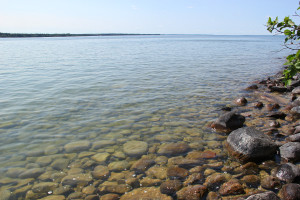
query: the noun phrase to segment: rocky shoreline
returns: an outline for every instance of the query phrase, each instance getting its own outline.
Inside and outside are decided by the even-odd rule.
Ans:
[[[285,200],[300,199],[300,166],[298,162],[300,158],[300,125],[299,121],[300,111],[300,78],[296,76],[291,87],[285,88],[281,82],[280,74],[255,83],[248,87],[244,97],[237,98],[231,105],[222,108],[219,118],[209,124],[209,135],[204,136],[194,128],[180,130],[178,133],[163,134],[160,129],[156,130],[159,134],[153,136],[154,143],[149,143],[138,135],[128,130],[122,130],[122,137],[115,140],[110,139],[94,140],[83,139],[78,141],[71,141],[59,147],[52,145],[40,150],[25,153],[17,157],[13,158],[14,166],[1,171],[0,178],[0,200],[24,199],[29,200],[39,199],[50,200],[78,199],[89,200],[135,200],[139,199],[172,200],[191,200],[206,199],[211,200],[218,199],[227,200],[280,199]],[[173,139],[180,136],[184,139],[180,141]]]

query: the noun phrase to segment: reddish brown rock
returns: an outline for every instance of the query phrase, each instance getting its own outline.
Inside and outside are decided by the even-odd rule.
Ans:
[[[184,143],[169,143],[167,144],[163,144],[159,147],[158,152],[159,155],[167,155],[172,156],[182,154],[188,152],[190,148],[188,144]]]
[[[191,186],[185,187],[180,190],[176,193],[177,195],[177,199],[180,200],[198,200],[202,198],[207,192],[207,188],[205,186],[201,185],[195,185]]]
[[[209,150],[206,150],[202,152],[198,151],[195,151],[189,152],[187,156],[185,157],[188,159],[207,159],[214,158],[216,157],[216,153]]]
[[[226,176],[225,178],[224,174],[219,173],[215,173],[211,175],[206,178],[204,185],[207,186],[210,190],[214,190],[220,186],[222,184],[227,181]]]
[[[255,104],[254,102],[254,107],[257,108],[261,108],[265,105],[261,102],[256,102]]]
[[[194,173],[188,176],[188,177],[184,182],[184,186],[192,185],[193,184],[198,183],[203,179],[203,175],[200,173]]]
[[[230,195],[234,195],[243,194],[245,193],[243,186],[239,183],[239,181],[235,179],[231,179],[231,180],[227,182],[222,185],[219,191],[220,194],[224,196]]]
[[[233,102],[236,104],[240,106],[245,106],[247,103],[248,102],[246,98],[244,97],[240,97],[242,98],[238,98]]]
[[[133,164],[130,169],[138,173],[142,173],[144,172],[156,162],[152,159],[146,158],[142,158],[140,159]]]
[[[189,172],[186,169],[175,166],[171,166],[173,167],[169,167],[167,171],[167,176],[171,179],[175,179],[180,178],[178,179],[183,179],[187,177]]]
[[[178,180],[169,180],[165,182],[160,185],[160,189],[161,193],[165,194],[173,196],[171,195],[173,195],[182,188],[182,182]]]
[[[300,198],[300,186],[299,184],[291,183],[289,184],[287,184],[283,186],[280,192],[280,196],[281,196],[283,200],[299,200]]]

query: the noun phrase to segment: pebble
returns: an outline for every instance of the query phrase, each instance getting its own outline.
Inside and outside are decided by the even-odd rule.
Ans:
[[[52,162],[51,167],[56,170],[63,170],[67,168],[69,163],[69,160],[67,159],[62,158],[58,159]]]
[[[101,195],[100,200],[119,200],[120,196],[117,194],[106,194],[102,196]]]
[[[129,164],[131,163],[127,163],[129,162],[125,160],[123,161],[118,161],[109,163],[108,167],[110,171],[123,171],[129,169],[131,165]]]
[[[237,179],[231,179],[231,180],[221,185],[219,192],[220,194],[224,196],[231,195],[235,195],[244,194],[245,192],[243,187]]]
[[[69,143],[64,146],[65,151],[69,153],[75,152],[79,152],[87,150],[90,148],[90,142],[88,141],[76,141],[78,142],[73,142]]]
[[[75,185],[81,186],[85,186],[87,185],[93,180],[91,175],[89,174],[78,174],[76,175],[68,175],[62,179],[62,182],[61,180],[63,187],[64,185],[77,186]]]
[[[29,169],[25,171],[19,175],[19,178],[23,179],[30,178],[36,178],[45,172],[45,170],[41,168],[31,168],[33,169]]]
[[[144,178],[140,180],[140,186],[142,187],[146,187],[157,186],[161,184],[162,180],[160,179],[153,179],[148,177],[144,177]]]
[[[167,170],[167,176],[171,179],[185,179],[188,175],[189,173],[187,169],[186,171],[186,169],[175,166],[171,166],[173,167],[169,167]]]
[[[116,185],[103,185],[99,186],[99,193],[101,194],[112,193],[123,194],[127,193],[132,190],[132,187],[128,185],[124,184],[120,184]]]
[[[139,157],[147,153],[148,149],[148,144],[146,142],[140,141],[128,141],[130,142],[126,142],[123,146],[123,149],[126,154],[132,157]]]
[[[50,182],[43,182],[36,184],[32,187],[32,191],[35,193],[48,193],[49,191],[51,192],[56,188],[58,187],[58,183]]]
[[[171,196],[173,195],[183,187],[181,186],[183,186],[181,181],[177,180],[170,180],[163,182],[160,186],[160,190],[162,194],[166,194]]]
[[[133,163],[133,164],[130,169],[131,170],[132,170],[138,173],[142,173],[144,172],[150,167],[154,164],[155,164],[155,161],[153,159],[147,158],[142,158],[140,159]]]
[[[99,163],[105,163],[108,159],[110,156],[110,154],[108,153],[98,153],[94,155],[91,157],[92,159]]]
[[[177,197],[178,200],[197,200],[203,198],[207,192],[207,188],[205,186],[201,185],[191,185],[193,186],[188,186],[183,188],[176,193]]]
[[[279,179],[275,177],[271,176],[266,176],[268,177],[264,177],[261,181],[261,185],[263,188],[271,190],[278,189],[281,187],[281,183]]]
[[[139,200],[145,199],[145,200],[147,199],[152,200],[150,199],[161,200],[173,200],[173,198],[164,194],[161,193],[159,188],[153,187],[142,187],[144,188],[139,188],[132,190],[132,191],[125,194],[121,196],[120,200],[134,200],[141,199]]]
[[[157,153],[160,155],[171,156],[173,156],[185,153],[190,149],[189,145],[185,143],[169,143],[167,144],[162,144],[159,148]]]
[[[103,179],[108,178],[110,173],[108,167],[103,165],[99,165],[95,167],[91,174],[92,174],[93,177],[97,179]]]
[[[146,175],[152,178],[157,178],[163,180],[167,178],[167,170],[168,168],[166,167],[154,166],[150,168],[146,171]]]

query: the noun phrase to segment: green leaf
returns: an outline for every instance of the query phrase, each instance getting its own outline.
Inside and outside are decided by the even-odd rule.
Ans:
[[[296,24],[291,20],[289,20],[288,23],[290,26],[294,26]]]
[[[286,29],[284,32],[285,35],[289,36],[293,33],[288,29]]]

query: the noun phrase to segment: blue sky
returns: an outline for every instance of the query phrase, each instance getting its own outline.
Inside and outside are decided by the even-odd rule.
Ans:
[[[280,18],[293,15],[299,4],[299,0],[0,0],[0,32],[44,33],[149,33],[172,34],[245,34],[247,35],[268,34],[265,27],[266,22],[269,16],[274,17],[279,16]]]

